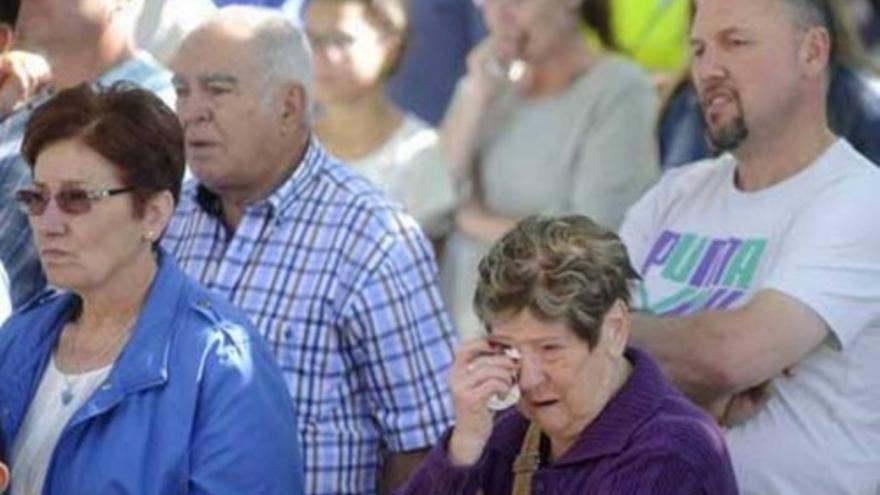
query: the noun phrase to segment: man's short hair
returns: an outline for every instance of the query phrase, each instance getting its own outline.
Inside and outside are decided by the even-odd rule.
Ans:
[[[20,0],[0,0],[0,24],[7,24],[13,27],[15,26],[20,5]]]
[[[831,46],[829,57],[829,65],[835,65],[839,62],[838,42],[840,27],[839,11],[835,10],[831,4],[836,0],[785,0],[793,9],[796,14],[796,22],[804,28],[820,27],[826,29],[829,34],[829,38]]]
[[[630,263],[625,246],[614,232],[581,215],[554,217],[533,216],[523,220],[492,247],[479,264],[479,275],[474,298],[474,310],[490,332],[493,320],[516,315],[526,308],[538,319],[565,321],[578,337],[585,341],[592,350],[598,342],[603,318],[616,301],[630,302],[630,284],[639,278]]]
[[[211,21],[242,27],[253,33],[254,46],[257,52],[253,54],[260,63],[267,84],[295,81],[303,87],[306,93],[307,102],[310,112],[313,105],[314,81],[312,55],[305,33],[296,27],[276,9],[245,5],[232,5],[218,10]]]

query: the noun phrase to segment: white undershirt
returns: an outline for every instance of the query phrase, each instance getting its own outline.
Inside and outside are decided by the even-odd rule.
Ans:
[[[72,416],[86,401],[108,376],[113,364],[82,374],[65,375],[57,369],[54,354],[44,373],[39,386],[26,415],[12,452],[12,476],[11,495],[40,495],[43,489],[46,473],[56,445],[63,430]],[[63,403],[62,396],[69,387],[73,397],[67,404]]]

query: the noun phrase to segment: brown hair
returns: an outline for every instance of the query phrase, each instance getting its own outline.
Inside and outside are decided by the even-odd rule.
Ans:
[[[171,192],[176,205],[179,198],[185,164],[182,128],[174,112],[152,93],[127,82],[121,82],[104,89],[87,83],[61,91],[34,112],[26,128],[21,152],[32,170],[38,157],[46,147],[63,140],[79,140],[115,166],[121,180],[126,186],[134,188],[135,215],[142,216],[144,204],[154,194],[166,190]]]
[[[614,232],[598,225],[582,214],[556,217],[530,217],[523,220],[492,247],[479,264],[479,275],[474,298],[474,307],[478,316],[490,332],[492,321],[499,317],[514,316],[526,308],[539,318],[549,320],[563,320],[592,350],[598,342],[602,319],[616,301],[630,302],[630,283],[639,277],[631,265],[624,244]]]

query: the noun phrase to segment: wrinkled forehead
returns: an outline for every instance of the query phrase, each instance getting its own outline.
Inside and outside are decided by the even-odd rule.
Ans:
[[[108,160],[91,147],[78,138],[70,138],[51,143],[38,154],[33,173],[33,179],[34,183],[53,184],[62,184],[66,183],[82,185],[110,183],[119,176],[119,167]]]

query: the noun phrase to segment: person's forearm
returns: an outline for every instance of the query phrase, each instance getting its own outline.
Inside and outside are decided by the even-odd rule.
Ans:
[[[830,332],[824,320],[807,305],[783,293],[773,290],[761,290],[745,306],[730,310],[707,311],[684,317],[658,317],[641,314],[634,315],[633,321],[632,342],[652,353],[672,380],[687,394],[700,404],[707,405],[718,400],[757,386],[774,378],[801,360],[823,343]]]
[[[473,162],[476,158],[481,124],[487,106],[491,98],[490,94],[482,90],[465,76],[458,84],[456,94],[440,128],[440,146],[450,173],[456,182],[460,182],[471,176]]]
[[[738,391],[741,384],[736,383],[737,379],[729,373],[727,363],[724,357],[726,344],[723,332],[718,332],[701,315],[688,317],[658,317],[636,312],[633,316],[632,344],[646,350],[658,361],[668,377],[687,395],[698,404],[708,407]]]

